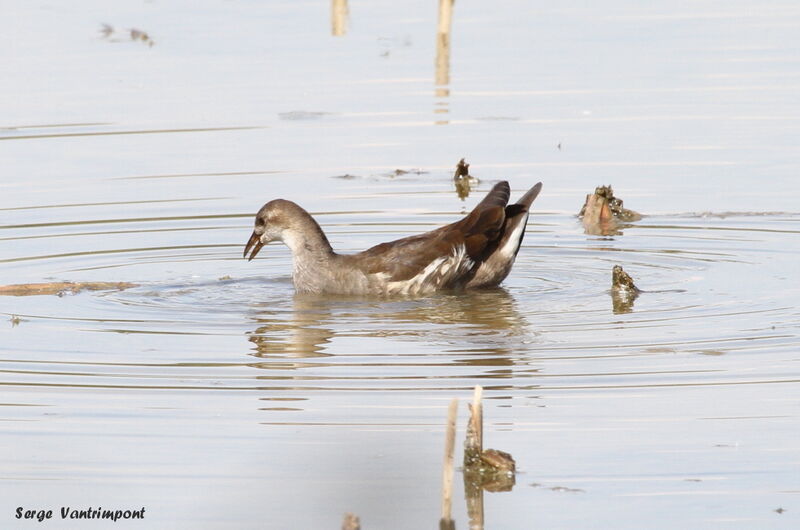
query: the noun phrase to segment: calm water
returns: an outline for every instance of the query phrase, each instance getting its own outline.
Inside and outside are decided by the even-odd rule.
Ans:
[[[800,521],[800,287],[796,272],[800,257],[800,145],[800,7],[792,3],[672,2],[646,7],[624,0],[595,8],[459,0],[454,8],[449,68],[435,70],[437,2],[350,2],[346,28],[332,29],[330,2],[4,2],[0,31],[0,284],[58,281],[124,281],[139,284],[133,289],[58,296],[0,297],[0,527],[29,527],[38,523],[14,519],[16,507],[57,510],[62,506],[146,510],[145,522],[116,523],[136,528],[338,528],[345,511],[359,513],[364,528],[431,528],[437,526],[445,416],[450,398],[461,397],[457,460],[472,386],[485,386],[486,444],[514,454],[520,471],[513,491],[485,494],[486,528],[796,528]],[[545,182],[515,267],[502,290],[408,300],[332,299],[294,296],[287,248],[270,245],[250,264],[240,257],[256,210],[272,197],[292,198],[317,216],[337,250],[352,251],[451,222],[466,211],[499,179],[509,179],[517,196],[538,180]],[[587,192],[609,182],[630,207],[648,216],[612,239],[585,235],[575,217]],[[629,307],[615,306],[608,291],[612,265],[621,264],[646,291]],[[482,182],[465,201],[458,199],[450,175],[463,155]],[[458,471],[454,512],[457,528],[469,527]],[[130,41],[128,27],[148,32],[149,41]],[[76,527],[56,515],[50,527]],[[108,38],[99,33],[104,22],[116,29]]]

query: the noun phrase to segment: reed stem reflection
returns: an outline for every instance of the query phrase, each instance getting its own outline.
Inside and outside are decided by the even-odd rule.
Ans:
[[[435,114],[448,114],[448,110],[446,98],[449,98],[450,68],[450,36],[452,25],[452,17],[454,0],[440,0],[436,41],[435,78],[435,85],[437,86],[434,97],[444,99],[436,102]],[[449,120],[437,120],[435,124],[448,124]]]
[[[332,0],[331,7],[331,28],[332,36],[344,36],[347,31],[347,20],[349,15],[348,0]]]

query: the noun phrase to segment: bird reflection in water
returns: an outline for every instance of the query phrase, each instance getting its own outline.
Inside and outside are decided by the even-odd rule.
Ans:
[[[250,334],[248,340],[255,345],[255,356],[260,357],[275,356],[293,358],[308,358],[329,356],[324,351],[334,336],[333,330],[324,325],[331,317],[330,307],[326,306],[321,299],[306,295],[295,295],[292,308],[288,315],[285,310],[263,311],[254,319],[260,325]],[[271,364],[259,368],[276,368]],[[287,366],[292,369],[297,366]]]
[[[455,362],[471,365],[514,365],[512,351],[524,340],[520,337],[532,335],[527,324],[516,308],[514,298],[503,287],[455,293],[445,293],[423,298],[389,298],[385,299],[297,294],[293,297],[291,310],[261,310],[253,319],[258,325],[248,336],[248,340],[255,345],[255,356],[265,358],[313,358],[333,355],[329,351],[337,335],[349,337],[395,338],[402,341],[446,342],[450,351],[470,353],[469,357]],[[292,368],[294,363],[274,365],[270,363],[259,363],[259,368]]]

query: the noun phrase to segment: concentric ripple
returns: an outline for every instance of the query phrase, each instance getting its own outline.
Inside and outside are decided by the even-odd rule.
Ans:
[[[2,261],[7,266],[23,266],[46,277],[84,281],[125,281],[137,284],[131,289],[0,300],[4,314],[20,323],[6,341],[3,385],[246,390],[261,390],[290,383],[295,390],[454,390],[499,380],[509,389],[598,388],[786,382],[793,379],[767,369],[708,366],[713,356],[785,352],[796,345],[797,312],[788,295],[764,297],[764,292],[778,292],[789,279],[769,274],[770,266],[779,271],[786,239],[795,237],[796,216],[781,214],[759,216],[691,214],[648,218],[612,239],[584,235],[572,215],[536,213],[512,274],[502,288],[481,292],[386,300],[295,296],[289,275],[292,260],[286,248],[273,244],[251,264],[240,258],[241,244],[248,234],[247,214],[222,213],[209,215],[115,218],[13,224],[2,227],[3,243],[18,249]],[[445,216],[417,212],[328,212],[318,216],[337,246],[355,249],[438,226]],[[644,292],[620,307],[609,292],[612,265],[623,264]],[[65,341],[84,345],[66,358],[60,348],[26,352],[27,332],[53,345]],[[731,284],[755,269],[760,275],[750,283]],[[116,338],[128,345],[123,349],[105,346]],[[37,242],[46,237],[49,249],[44,253]],[[97,205],[65,205],[80,211]],[[693,361],[672,363],[676,356]]]

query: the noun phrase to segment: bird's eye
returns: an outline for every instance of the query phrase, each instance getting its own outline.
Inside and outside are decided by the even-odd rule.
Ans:
[[[265,225],[265,221],[261,217],[257,217],[259,218],[256,218],[255,226],[258,227],[262,227]]]

